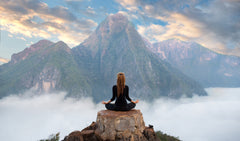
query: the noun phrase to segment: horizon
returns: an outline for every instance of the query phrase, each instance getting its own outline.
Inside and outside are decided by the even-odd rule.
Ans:
[[[223,0],[207,1],[206,0],[177,2],[178,1],[166,2],[153,0],[151,1],[142,1],[110,0],[102,2],[95,0],[63,0],[59,1],[37,0],[16,0],[12,1],[0,1],[1,21],[0,58],[10,59],[11,55],[18,52],[42,39],[47,39],[54,42],[59,41],[63,41],[71,47],[75,47],[84,41],[108,15],[120,13],[127,17],[129,21],[133,23],[136,29],[142,37],[148,39],[151,43],[158,42],[170,39],[177,39],[189,42],[195,42],[209,49],[225,54],[238,55],[240,46],[239,37],[240,37],[239,26],[240,21],[239,12],[239,2]]]

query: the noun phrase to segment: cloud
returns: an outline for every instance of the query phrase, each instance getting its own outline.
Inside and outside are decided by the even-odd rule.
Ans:
[[[167,39],[176,38],[184,40],[194,41],[220,53],[229,54],[239,56],[240,40],[239,42],[240,34],[240,17],[238,13],[240,13],[240,2],[236,0],[223,0],[205,1],[195,0],[179,1],[175,0],[171,1],[143,1],[143,0],[127,2],[124,0],[115,0],[127,10],[132,11],[129,7],[137,7],[139,15],[144,17],[148,17],[168,23],[160,28],[164,28],[165,32],[158,32],[160,33],[153,32],[151,36],[151,30],[155,24],[151,23],[146,25],[139,25],[141,29],[145,26],[147,33],[141,34],[152,41],[162,41],[163,39]]]
[[[72,8],[72,9],[78,13],[82,14],[87,17],[95,18],[100,15],[100,13],[102,14],[100,10],[97,10],[97,13],[94,8],[90,6],[86,6],[90,4],[85,4],[89,2],[90,1],[82,0],[68,0],[66,1],[65,1],[68,6]]]
[[[32,92],[28,92],[23,95],[19,96],[10,96],[0,100],[0,111],[1,115],[0,119],[1,125],[0,130],[1,131],[0,136],[2,140],[7,140],[11,141],[18,140],[27,141],[38,140],[46,138],[53,133],[61,132],[62,137],[66,135],[75,130],[80,130],[84,127],[88,126],[91,122],[96,120],[96,116],[97,112],[100,108],[92,102],[91,98],[80,99],[82,100],[77,100],[70,98],[64,99],[65,93],[49,94],[44,94],[36,96],[32,96]]]
[[[117,12],[127,17],[128,19],[128,20],[132,21],[134,19],[138,19],[138,16],[132,13],[129,13],[125,11],[119,11]]]
[[[7,59],[0,57],[0,62],[3,63],[7,63],[11,60]]]
[[[160,130],[171,135],[178,136],[181,140],[188,141],[211,141],[216,140],[220,141],[231,140],[236,140],[240,138],[238,131],[240,130],[240,96],[239,98],[240,88],[208,88],[207,91],[210,96],[200,97],[196,96],[192,98],[184,98],[179,100],[163,99],[157,99],[151,103],[148,103],[142,100],[140,102],[137,106],[137,109],[141,109],[146,125],[150,124],[153,125],[155,130]],[[22,140],[26,141],[43,139],[48,137],[50,134],[60,132],[61,138],[76,130],[80,130],[89,125],[93,121],[95,121],[99,110],[105,109],[103,104],[94,104],[91,98],[85,98],[77,100],[72,98],[65,98],[65,92],[57,93],[36,95],[30,91],[27,92],[18,96],[10,96],[0,99],[0,125],[0,138],[3,140],[15,141],[13,140]]]
[[[139,10],[137,5],[138,1],[136,0],[116,0],[116,2],[117,2],[125,8],[130,11],[134,11],[135,12]]]
[[[168,24],[163,26],[161,25],[155,24],[151,24],[148,26],[144,26],[138,25],[137,27],[140,34],[141,34],[148,39],[153,42],[157,42],[169,39],[175,38],[180,39],[185,41],[188,40],[193,40],[197,41],[204,34],[200,29],[204,26],[195,21],[190,19],[183,15],[178,13],[172,13],[172,14],[165,18],[164,20],[168,22]]]
[[[178,100],[173,100],[159,99],[152,103],[144,103],[138,108],[142,109],[145,120],[147,124],[154,124],[155,129],[159,129],[171,135],[179,136],[181,140],[188,141],[210,141],[217,140],[221,141],[230,140],[237,140],[240,136],[237,132],[240,128],[240,124],[239,120],[240,114],[239,115],[240,109],[238,107],[240,103],[240,99],[238,95],[240,92],[240,88],[208,88],[207,91],[209,96],[204,97],[200,97],[196,96],[192,98],[186,98]]]
[[[70,46],[74,46],[80,43],[89,36],[91,32],[97,25],[97,23],[90,19],[76,17],[68,8],[62,6],[50,7],[45,3],[41,2],[39,0],[33,1],[35,0],[17,0],[11,1],[5,0],[0,2],[0,10],[1,14],[0,16],[1,20],[2,30],[6,30],[13,34],[20,34],[27,37],[57,38],[60,39],[70,44]]]

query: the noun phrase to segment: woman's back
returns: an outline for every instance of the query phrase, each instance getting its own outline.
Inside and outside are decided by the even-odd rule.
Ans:
[[[113,96],[111,100],[113,101],[116,97],[116,103],[115,101],[116,106],[126,106],[127,104],[127,103],[126,99],[130,101],[131,101],[131,98],[129,96],[129,89],[127,85],[125,85],[125,87],[123,91],[123,93],[118,96],[117,95],[117,87],[115,84],[113,87]]]

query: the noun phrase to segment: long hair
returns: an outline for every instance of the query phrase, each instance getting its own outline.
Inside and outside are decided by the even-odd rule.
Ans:
[[[121,93],[122,95],[125,87],[125,76],[123,72],[119,72],[117,75],[117,97],[121,96],[120,95]]]

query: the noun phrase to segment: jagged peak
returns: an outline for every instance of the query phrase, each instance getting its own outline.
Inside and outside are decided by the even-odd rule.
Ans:
[[[24,60],[30,56],[30,55],[36,53],[34,52],[38,52],[46,49],[49,50],[46,52],[48,52],[52,49],[54,49],[54,51],[59,50],[64,50],[68,52],[69,54],[71,51],[71,50],[68,46],[67,44],[62,41],[57,41],[59,42],[55,43],[54,42],[44,39],[37,42],[38,43],[33,44],[28,48],[26,48],[22,51],[18,53],[12,55],[11,59],[11,63],[15,64],[16,63],[20,61]]]
[[[91,50],[91,54],[94,58],[95,56],[99,50],[101,55],[105,54],[105,51],[110,47],[115,47],[117,50],[125,48],[131,48],[140,47],[146,49],[146,48],[142,39],[142,38],[137,31],[134,26],[128,19],[127,17],[120,13],[116,13],[118,14],[112,14],[107,17],[104,21],[100,23],[96,30],[82,43],[74,49],[84,49]],[[130,42],[128,41],[131,41],[132,46],[126,46],[125,42],[126,43]],[[116,42],[120,42],[119,43],[118,45],[111,46],[110,43],[111,45],[113,41],[115,42],[112,44],[116,44]]]
[[[48,40],[44,39],[43,40],[39,40],[38,42],[33,44],[28,48],[26,49],[34,50],[34,52],[37,48],[37,50],[43,48],[43,47],[47,47],[53,44],[54,44],[54,43]],[[24,52],[26,50],[25,48]]]
[[[107,18],[108,20],[115,21],[119,21],[119,20],[128,22],[128,21],[127,17],[120,13],[115,13],[117,14],[110,14]]]
[[[121,32],[121,31],[126,29],[126,28],[129,24],[130,23],[126,16],[122,15],[124,14],[118,13],[117,14],[113,14],[109,15],[99,26],[98,25],[97,32],[105,33],[104,35],[105,37],[105,34],[109,34]]]
[[[55,43],[54,46],[61,46],[68,47],[69,49],[69,47],[66,43],[62,41],[59,41]]]
[[[71,51],[71,49],[65,42],[61,41],[56,42],[58,43],[53,44],[54,49],[60,50],[64,50],[68,52],[69,54]]]

